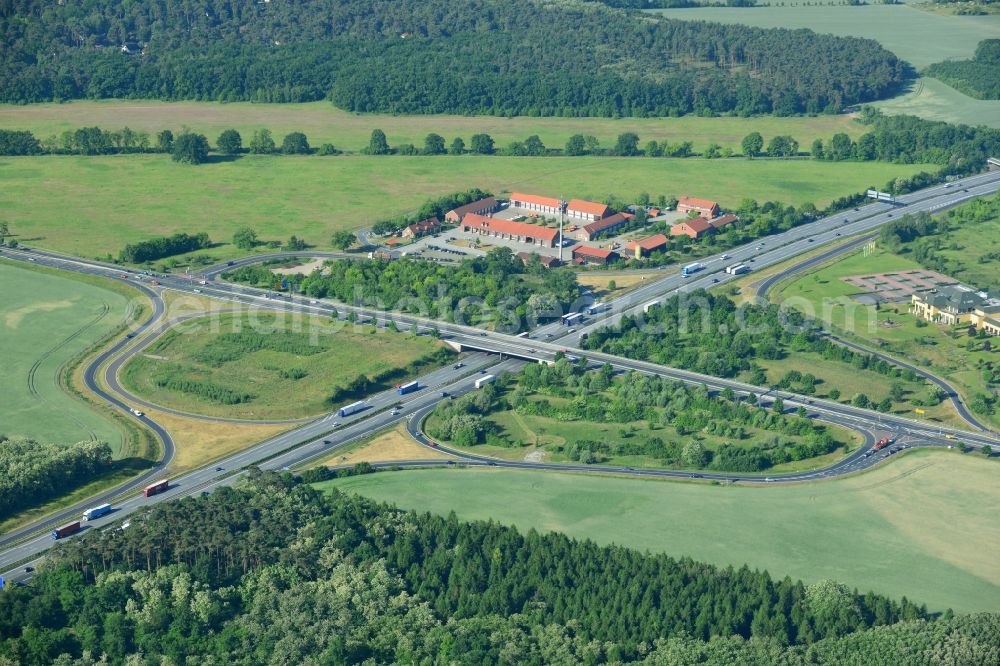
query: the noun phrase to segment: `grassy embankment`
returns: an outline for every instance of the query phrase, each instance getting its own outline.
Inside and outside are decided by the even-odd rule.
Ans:
[[[874,39],[918,69],[943,60],[970,58],[980,40],[994,38],[1000,33],[1000,14],[985,16],[957,16],[927,12],[911,6],[871,4],[863,6],[810,4],[812,5],[778,6],[747,8],[723,7],[663,10],[653,10],[677,19],[737,23],[761,27],[806,28],[825,33]],[[1000,101],[975,100],[932,78],[920,77],[914,84],[912,89],[895,98],[875,103],[887,113],[916,115],[935,120],[1000,127]]]
[[[563,532],[576,538],[623,545],[726,565],[765,568],[778,578],[787,575],[810,582],[830,578],[867,590],[927,603],[932,610],[980,611],[995,610],[1000,599],[1000,568],[994,555],[1000,548],[1000,524],[994,508],[1000,499],[997,462],[951,452],[913,452],[868,473],[832,481],[784,486],[749,487],[505,470],[444,469],[385,473],[337,480],[326,484],[410,509],[445,514],[454,510],[461,520],[492,519],[521,528]]]
[[[348,466],[363,462],[375,463],[380,462],[392,462],[414,460],[445,460],[453,457],[417,444],[406,430],[405,423],[400,423],[353,442],[347,445],[328,456],[309,463],[303,467],[308,468],[324,466],[333,467]]]
[[[338,387],[344,388],[359,375],[370,377],[406,367],[442,348],[442,344],[430,338],[319,319],[253,311],[241,314],[221,314],[205,319],[188,320],[163,334],[157,341],[125,365],[121,373],[122,383],[133,393],[156,404],[191,413],[252,420],[296,419],[314,416],[332,410],[331,393]],[[396,382],[439,364],[433,363],[392,379]]]
[[[417,157],[253,157],[193,167],[177,164],[164,155],[96,157],[50,156],[0,159],[0,181],[4,182],[0,208],[19,242],[89,257],[115,255],[127,243],[174,232],[206,232],[219,245],[203,253],[218,259],[246,253],[230,245],[234,230],[246,225],[255,229],[262,240],[286,240],[293,234],[321,248],[328,248],[332,231],[359,228],[374,221],[413,210],[430,197],[478,186],[499,193],[516,189],[601,199],[612,193],[631,198],[644,191],[653,195],[690,194],[716,199],[724,206],[734,207],[747,197],[799,205],[810,201],[821,207],[837,197],[932,167],[881,163],[830,163],[805,160],[724,160],[613,158],[518,158],[463,156]]]

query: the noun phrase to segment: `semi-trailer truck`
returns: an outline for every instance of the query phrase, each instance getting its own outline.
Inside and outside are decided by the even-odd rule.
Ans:
[[[651,308],[655,307],[660,305],[660,301],[653,301],[646,303],[643,307],[643,313],[648,313]]]
[[[891,442],[890,438],[886,436],[878,440],[874,445],[873,449],[877,451],[888,446]]]
[[[575,324],[580,323],[583,317],[582,313],[577,312],[575,313],[569,313],[562,316],[562,323],[566,326],[572,326]]]
[[[338,410],[338,416],[343,417],[353,414],[360,411],[365,408],[366,405],[364,401],[358,401],[343,407]]]
[[[169,481],[165,479],[149,485],[145,487],[143,493],[146,498],[166,491],[169,487]]]
[[[81,523],[79,521],[75,521],[66,525],[53,529],[51,533],[51,539],[56,540],[66,537],[80,531],[81,527]]]
[[[682,277],[687,277],[690,275],[703,269],[704,265],[700,263],[696,262],[687,265],[682,268]]]
[[[494,382],[496,378],[495,375],[489,374],[484,376],[477,379],[474,384],[475,388],[478,389],[487,384]]]
[[[111,512],[112,508],[111,504],[106,503],[99,506],[88,509],[83,513],[83,520],[88,521],[105,515]]]
[[[750,267],[744,264],[740,263],[729,266],[725,269],[725,273],[733,275],[737,275],[745,273],[750,272]]]
[[[590,305],[587,309],[587,314],[592,315],[597,314],[603,312],[609,306],[606,304],[601,302],[597,302]]]
[[[399,395],[403,395],[408,393],[413,392],[419,389],[419,384],[417,381],[414,381],[403,384],[397,385],[396,387]]]

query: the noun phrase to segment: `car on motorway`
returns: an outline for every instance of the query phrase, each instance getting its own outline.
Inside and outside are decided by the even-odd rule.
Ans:
[[[141,417],[143,416],[143,412],[138,409],[133,408],[129,410],[137,417]]]
[[[318,301],[314,299],[312,299],[308,302],[313,305],[314,305],[318,303]]]
[[[442,398],[446,398],[450,396],[449,395],[448,391],[441,391],[440,394]]]
[[[714,283],[718,283],[719,281],[719,279],[717,278],[713,278],[712,281]]]
[[[692,474],[691,473],[690,478],[697,479],[704,478],[703,475],[699,474]]]
[[[201,290],[196,288],[197,289],[193,289],[193,293],[197,293],[200,294],[201,292]]]
[[[217,466],[215,469],[215,471],[220,472],[220,471],[224,471],[224,468],[220,466]]]
[[[464,367],[464,363],[460,362],[455,364],[454,363],[453,369],[457,369],[456,370],[461,368]]]
[[[729,254],[723,254],[722,256],[721,254],[720,260],[727,260],[731,258]]]
[[[28,565],[24,567],[24,572],[27,573],[31,573],[35,570],[33,566]]]

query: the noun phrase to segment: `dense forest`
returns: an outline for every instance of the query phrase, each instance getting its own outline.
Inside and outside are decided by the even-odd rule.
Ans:
[[[977,47],[973,59],[958,61],[946,61],[933,64],[925,70],[925,74],[939,79],[958,90],[974,98],[995,100],[1000,99],[1000,39],[982,40]]]
[[[537,264],[527,266],[507,248],[499,247],[490,250],[486,255],[467,260],[458,265],[444,265],[424,260],[383,261],[378,259],[339,260],[330,262],[328,271],[287,277],[289,288],[315,298],[332,298],[348,304],[361,304],[383,310],[407,312],[450,322],[484,326],[508,332],[521,332],[527,326],[534,327],[538,320],[561,316],[581,295],[574,273],[566,271],[549,271]],[[275,276],[266,266],[252,265],[239,268],[223,275],[227,280],[271,288]]]
[[[908,67],[873,40],[817,34],[807,30],[768,29],[675,20],[570,0],[319,0],[259,2],[255,0],[161,0],[134,3],[122,0],[12,1],[0,2],[0,101],[20,103],[81,98],[137,98],[283,102],[328,99],[341,108],[361,112],[595,116],[665,116],[692,113],[835,113],[852,104],[882,98],[899,89]]]
[[[575,422],[632,424],[643,420],[650,424],[650,432],[620,437],[620,441],[601,441],[591,436],[577,439],[566,437],[566,443],[544,446],[551,453],[564,454],[571,460],[590,464],[601,463],[618,456],[644,456],[662,467],[705,469],[735,472],[759,472],[781,464],[831,453],[841,445],[824,425],[799,415],[783,414],[738,400],[731,390],[722,395],[711,395],[705,387],[692,387],[667,379],[635,373],[615,377],[610,365],[587,371],[585,359],[573,364],[563,356],[553,366],[528,364],[520,373],[453,400],[440,402],[426,428],[429,435],[463,447],[484,443],[506,447],[529,446],[534,443],[513,440],[488,417],[498,411],[511,410],[522,415],[544,416],[560,422]],[[679,437],[664,438],[651,429],[656,425],[673,429]],[[702,443],[704,432],[723,441],[714,448]],[[771,435],[762,438],[757,431],[765,431]]]
[[[112,450],[106,443],[87,441],[67,446],[40,442],[24,438],[10,438],[0,435],[0,518],[4,518],[22,509],[62,495],[91,481],[110,470]]]
[[[498,524],[403,512],[339,493],[324,496],[288,475],[261,474],[240,489],[220,488],[209,497],[184,499],[155,506],[125,530],[95,531],[65,543],[28,587],[15,587],[0,594],[0,664],[93,664],[103,656],[111,664],[352,664],[356,663],[555,664],[645,663],[856,664],[997,663],[1000,620],[991,614],[930,619],[923,607],[871,593],[860,594],[830,580],[806,584],[744,567],[724,568],[532,531],[523,534]]]

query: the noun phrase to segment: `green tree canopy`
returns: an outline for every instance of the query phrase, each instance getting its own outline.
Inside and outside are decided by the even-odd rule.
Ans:
[[[195,165],[205,162],[208,158],[209,146],[207,139],[204,135],[186,132],[178,136],[174,142],[172,152],[172,159],[177,162]]]
[[[291,132],[285,136],[283,140],[281,152],[285,154],[309,154],[311,150],[305,134],[301,132]]]
[[[231,155],[237,154],[242,151],[242,139],[240,133],[234,129],[225,129],[219,136],[217,140],[217,146],[220,152]]]

